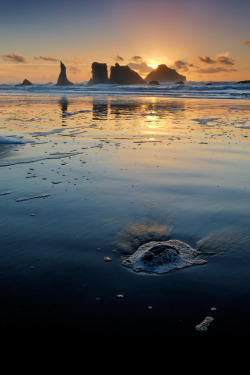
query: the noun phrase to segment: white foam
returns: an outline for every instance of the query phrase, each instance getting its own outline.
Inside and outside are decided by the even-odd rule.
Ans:
[[[8,192],[0,192],[0,196],[6,195],[10,194],[9,190]]]
[[[200,258],[200,253],[187,244],[183,242],[176,240],[170,240],[168,241],[152,241],[145,244],[141,246],[130,256],[124,260],[123,260],[122,264],[130,268],[136,272],[147,272],[160,274],[168,272],[175,269],[180,269],[188,266],[205,264],[207,262]],[[153,248],[160,247],[166,247],[166,249],[162,251],[155,252]]]
[[[20,202],[29,200],[34,199],[41,198],[45,198],[50,196],[50,194],[41,194],[39,195],[27,197],[23,197],[16,199],[16,202]]]
[[[210,324],[214,319],[213,317],[207,316],[202,322],[195,326],[195,329],[198,331],[203,332],[208,330],[208,327]]]
[[[51,155],[47,157],[36,159],[28,160],[10,161],[1,161],[0,163],[0,167],[10,166],[18,164],[23,164],[37,162],[52,159],[59,159],[74,156],[82,153],[80,152],[75,152],[77,153],[72,153],[62,154],[58,153],[58,154]]]
[[[11,137],[13,136],[9,137],[1,136],[0,139],[0,144],[23,144],[27,142],[22,139],[15,137]]]

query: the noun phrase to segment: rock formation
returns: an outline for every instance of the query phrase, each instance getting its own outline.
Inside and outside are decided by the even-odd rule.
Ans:
[[[245,80],[241,81],[237,82],[237,83],[242,84],[249,84],[250,82],[250,80]]]
[[[148,74],[145,79],[148,82],[156,80],[160,83],[171,82],[181,81],[185,81],[186,79],[186,77],[177,73],[176,70],[172,69],[168,67],[164,64],[162,64]]]
[[[157,80],[153,80],[148,83],[151,85],[160,85],[160,84]]]
[[[110,78],[109,82],[112,84],[128,85],[135,84],[145,84],[147,83],[138,73],[133,70],[128,66],[121,66],[117,63],[116,62],[115,66],[111,66]]]
[[[94,62],[92,65],[92,77],[89,81],[88,84],[105,84],[109,82],[108,77],[107,64]]]
[[[118,84],[122,85],[141,84],[148,84],[138,73],[133,70],[128,66],[121,66],[117,63],[113,66],[111,66],[110,74],[110,78],[108,78],[107,64],[94,62],[92,65],[92,78],[88,82],[88,84]]]
[[[32,84],[29,80],[25,79],[24,79],[22,83],[23,84],[16,85],[19,86],[31,86]]]
[[[60,72],[56,86],[66,86],[73,85],[73,83],[68,80],[66,74],[66,66],[61,62],[60,61],[61,72]]]

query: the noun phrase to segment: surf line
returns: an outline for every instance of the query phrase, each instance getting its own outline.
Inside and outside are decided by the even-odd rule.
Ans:
[[[52,159],[59,159],[74,156],[80,154],[82,154],[82,152],[75,152],[77,153],[59,154],[55,154],[55,155],[37,159],[20,161],[4,161],[0,162],[0,167],[10,166],[18,164],[23,164],[37,162]]]

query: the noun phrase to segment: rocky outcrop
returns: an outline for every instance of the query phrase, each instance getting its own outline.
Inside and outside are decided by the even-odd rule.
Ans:
[[[176,70],[172,69],[168,67],[164,64],[162,64],[148,74],[145,79],[148,82],[156,80],[160,83],[171,82],[181,81],[185,81],[186,79],[186,77],[177,73]]]
[[[56,86],[66,86],[73,85],[73,83],[68,80],[66,74],[66,66],[61,62],[60,61],[61,72],[60,72]]]
[[[157,80],[153,80],[148,83],[151,85],[160,85],[160,84]]]
[[[94,62],[92,65],[92,78],[88,82],[88,84],[116,84],[123,85],[140,84],[144,84],[148,83],[137,73],[128,66],[121,66],[117,63],[113,66],[111,66],[110,73],[110,77],[108,78],[107,64]]]
[[[109,82],[112,84],[128,85],[135,84],[145,84],[147,83],[138,73],[133,70],[128,66],[121,66],[117,63],[116,62],[115,66],[111,66],[111,69]]]
[[[250,82],[250,80],[245,80],[241,81],[237,82],[237,83],[242,84],[249,84]]]
[[[21,82],[23,83],[16,86],[31,86],[32,84],[29,80],[25,79],[23,80],[25,81]]]
[[[92,77],[88,82],[88,84],[105,84],[109,83],[108,75],[107,64],[105,63],[100,63],[94,62],[92,65]]]

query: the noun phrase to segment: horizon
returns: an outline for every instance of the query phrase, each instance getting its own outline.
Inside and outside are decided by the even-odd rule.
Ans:
[[[58,64],[60,60],[65,63],[69,80],[77,83],[88,81],[91,76],[91,65],[93,61],[106,62],[109,67],[117,62],[134,70],[143,78],[157,65],[164,64],[186,77],[187,81],[226,81],[230,82],[250,79],[250,33],[248,16],[250,11],[250,3],[246,0],[240,0],[236,3],[232,0],[191,0],[187,3],[183,0],[155,0],[153,4],[150,0],[91,0],[72,0],[70,5],[64,0],[55,0],[51,3],[47,0],[34,4],[29,0],[25,0],[21,3],[16,0],[3,4],[0,16],[0,84],[20,83],[26,78],[32,82],[47,83],[56,81],[58,77]]]

